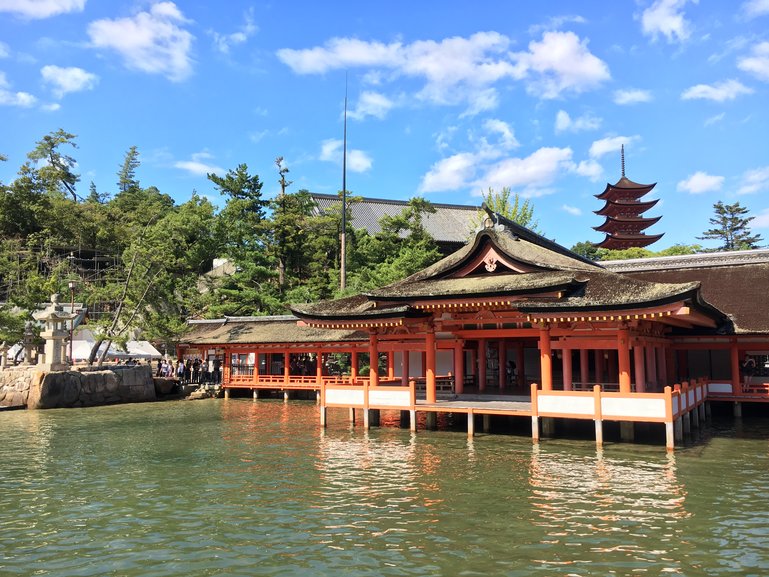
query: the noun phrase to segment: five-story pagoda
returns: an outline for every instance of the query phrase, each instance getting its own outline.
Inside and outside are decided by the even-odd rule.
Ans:
[[[640,199],[655,187],[656,183],[647,185],[633,182],[625,176],[624,145],[621,150],[621,158],[622,172],[620,180],[614,185],[607,183],[606,189],[600,194],[595,197],[605,201],[605,205],[594,213],[605,217],[605,221],[600,226],[592,228],[606,234],[604,240],[595,245],[599,248],[616,250],[637,247],[643,248],[659,240],[664,234],[647,235],[643,231],[659,221],[661,217],[646,218],[642,216],[646,211],[655,206],[658,200],[643,201]]]

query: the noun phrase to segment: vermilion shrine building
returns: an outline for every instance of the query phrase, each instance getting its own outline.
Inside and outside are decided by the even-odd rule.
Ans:
[[[744,355],[752,354],[762,368],[769,350],[769,313],[759,294],[749,301],[750,292],[763,290],[758,281],[769,279],[769,251],[750,251],[744,263],[733,255],[680,257],[672,267],[651,261],[628,261],[607,267],[588,260],[496,214],[490,214],[471,242],[437,263],[401,281],[365,294],[292,308],[296,317],[236,318],[192,322],[193,330],[179,352],[183,356],[219,357],[223,362],[225,391],[242,390],[307,390],[318,391],[322,424],[329,409],[342,408],[361,413],[365,427],[376,421],[379,409],[400,410],[415,430],[417,411],[428,414],[428,425],[437,413],[467,414],[468,433],[472,435],[479,414],[486,429],[491,415],[531,418],[533,439],[552,432],[554,419],[593,420],[597,442],[602,443],[604,421],[619,421],[623,438],[633,438],[634,422],[657,423],[664,427],[668,448],[705,418],[706,400],[733,401],[737,411],[744,401],[769,401],[769,391],[759,374],[744,380],[739,369]],[[756,282],[746,288],[741,280],[747,271]],[[379,359],[379,371],[368,371],[369,359]]]

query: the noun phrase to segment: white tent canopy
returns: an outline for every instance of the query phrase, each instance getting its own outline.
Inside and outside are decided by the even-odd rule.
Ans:
[[[126,350],[122,350],[114,343],[110,346],[105,359],[157,359],[163,356],[150,342],[143,340],[131,340],[126,343]],[[83,361],[87,360],[94,345],[96,340],[91,331],[86,328],[81,328],[77,330],[72,343],[72,355],[75,361]],[[107,342],[103,342],[98,353],[97,358],[101,355]]]

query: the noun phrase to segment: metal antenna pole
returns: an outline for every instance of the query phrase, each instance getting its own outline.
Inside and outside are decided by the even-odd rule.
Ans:
[[[347,208],[346,204],[346,163],[347,141],[347,75],[345,79],[344,119],[343,154],[343,171],[342,194],[342,219],[341,242],[340,258],[341,262],[340,271],[340,289],[343,290],[346,288],[346,231],[347,217],[346,212]]]

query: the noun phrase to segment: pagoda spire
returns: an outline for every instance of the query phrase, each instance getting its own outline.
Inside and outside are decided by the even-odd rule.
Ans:
[[[625,159],[624,148],[624,144],[622,144],[621,147],[621,177],[625,179]]]

